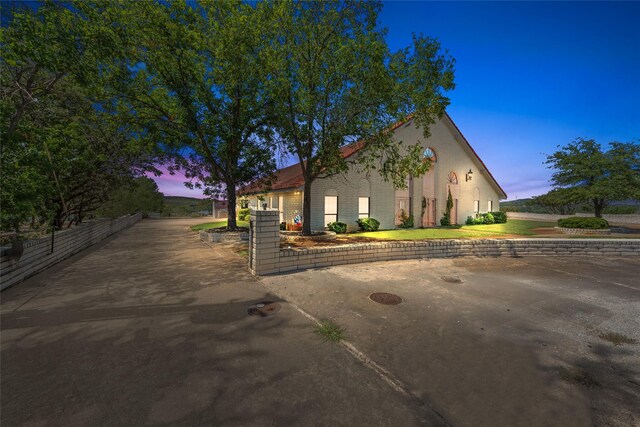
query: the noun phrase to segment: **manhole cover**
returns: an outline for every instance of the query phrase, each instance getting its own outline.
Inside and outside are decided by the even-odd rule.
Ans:
[[[268,301],[263,301],[253,305],[249,307],[248,312],[249,315],[255,315],[263,317],[273,314],[278,311],[279,311],[280,307],[279,303]]]
[[[388,305],[396,305],[402,303],[402,298],[396,295],[388,293],[373,293],[368,297],[373,301],[381,304]]]
[[[446,282],[453,283],[461,283],[464,281],[458,277],[450,276],[442,276],[441,279]]]

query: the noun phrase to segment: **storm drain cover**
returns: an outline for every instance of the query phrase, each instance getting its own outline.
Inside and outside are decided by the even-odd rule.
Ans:
[[[453,283],[461,283],[464,281],[458,277],[450,276],[442,276],[441,279],[446,282]]]
[[[394,294],[386,293],[373,293],[368,297],[373,301],[381,304],[388,305],[396,305],[402,303],[402,298]]]
[[[270,301],[263,301],[253,305],[249,307],[248,312],[249,315],[254,315],[263,317],[268,316],[275,313],[280,310],[280,306],[278,303]]]

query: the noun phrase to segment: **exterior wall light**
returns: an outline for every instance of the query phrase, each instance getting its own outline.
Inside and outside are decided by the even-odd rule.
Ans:
[[[472,175],[473,173],[471,169],[468,169],[470,170],[466,173],[465,178],[467,182],[472,180]]]

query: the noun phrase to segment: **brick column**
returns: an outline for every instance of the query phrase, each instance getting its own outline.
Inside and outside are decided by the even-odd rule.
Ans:
[[[250,220],[250,237],[249,260],[249,267],[252,274],[259,275],[274,273],[279,271],[278,265],[280,253],[279,212],[277,209],[270,209],[266,210],[256,209],[251,209]]]

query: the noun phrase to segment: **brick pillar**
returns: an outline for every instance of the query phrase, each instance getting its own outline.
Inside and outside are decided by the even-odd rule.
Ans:
[[[274,273],[280,271],[278,266],[280,251],[279,216],[279,211],[275,209],[261,210],[252,208],[250,216],[250,237],[249,260],[249,267],[252,274],[259,275]]]

